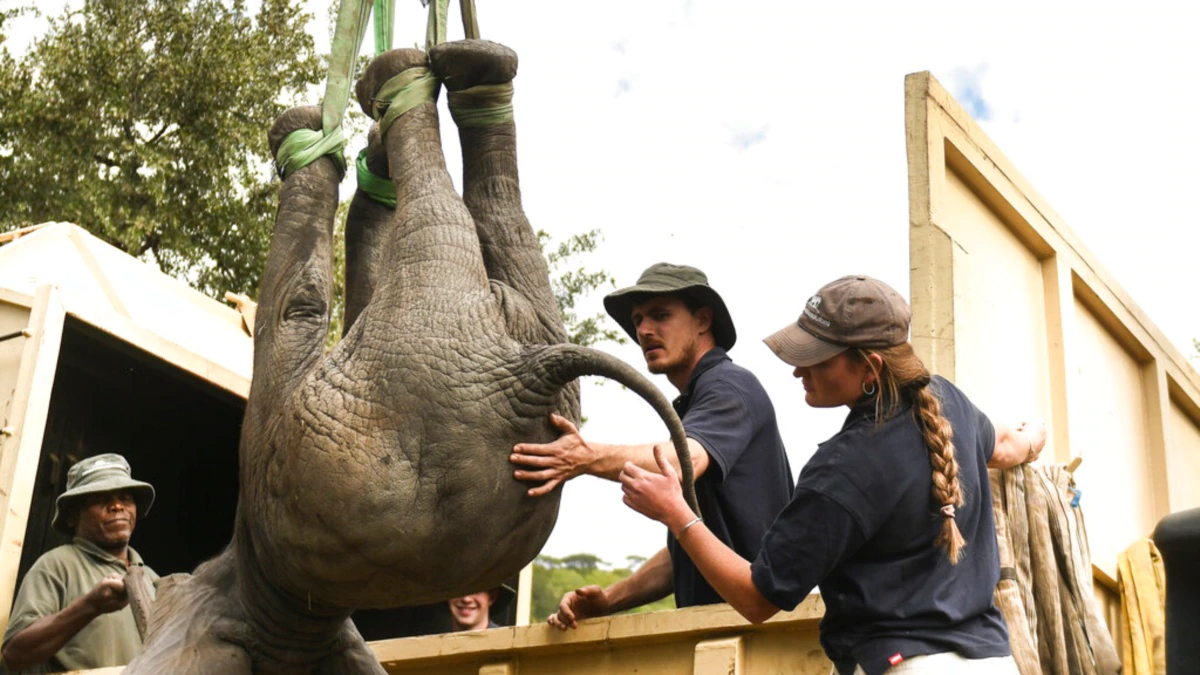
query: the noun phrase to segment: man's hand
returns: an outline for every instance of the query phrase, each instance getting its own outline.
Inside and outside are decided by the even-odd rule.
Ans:
[[[523,481],[542,481],[541,485],[528,490],[527,494],[532,497],[542,496],[549,493],[563,482],[584,473],[589,465],[599,454],[580,436],[577,428],[571,421],[553,412],[550,417],[551,423],[563,433],[556,441],[548,444],[517,444],[509,458],[511,463],[530,468],[520,468],[514,471],[514,478]]]
[[[607,615],[610,610],[610,603],[604,590],[598,585],[589,585],[566,593],[560,603],[558,611],[547,618],[549,624],[562,630],[577,628],[577,621]]]
[[[111,613],[123,609],[128,603],[128,598],[123,577],[117,574],[112,574],[101,580],[87,595],[86,600],[88,605],[97,615]]]

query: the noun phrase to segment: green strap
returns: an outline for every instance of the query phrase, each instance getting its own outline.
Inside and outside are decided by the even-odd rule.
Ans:
[[[341,0],[336,27],[331,47],[330,65],[325,91],[322,102],[322,129],[327,135],[340,128],[349,99],[352,72],[370,16],[368,0]]]
[[[428,68],[414,67],[404,71],[389,80],[384,84],[372,105],[372,111],[377,114],[386,106],[386,112],[379,121],[380,137],[385,137],[390,125],[401,115],[427,101],[436,100],[441,84]]]
[[[474,0],[460,0],[460,5],[465,36],[468,39],[480,39],[477,16],[475,10]]]
[[[323,156],[329,155],[344,175],[346,168],[346,162],[343,154],[344,142],[342,130],[339,126],[330,134],[306,128],[299,129],[289,134],[280,145],[275,158],[276,172],[285,179],[296,171],[307,166]]]
[[[367,149],[364,148],[358,155],[356,162],[358,189],[374,200],[390,208],[395,209],[397,202],[395,186],[391,180],[374,174],[369,168],[366,161]]]
[[[375,55],[378,56],[392,48],[394,25],[394,0],[374,0],[374,20]]]
[[[447,21],[449,0],[432,0],[429,5],[429,10],[426,40],[426,48],[427,52],[434,46],[444,43],[447,38]]]
[[[513,87],[512,82],[502,84],[479,85],[456,92],[450,92],[448,96],[448,107],[458,127],[478,127],[513,122],[513,108],[512,103]]]

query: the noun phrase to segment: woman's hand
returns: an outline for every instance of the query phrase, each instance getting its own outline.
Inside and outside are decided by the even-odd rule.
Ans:
[[[654,448],[654,457],[659,469],[659,473],[647,471],[630,462],[626,463],[619,477],[624,493],[623,502],[634,510],[650,518],[666,524],[673,534],[678,534],[678,530],[695,517],[684,500],[678,474],[672,465],[665,458],[663,446],[657,444]]]

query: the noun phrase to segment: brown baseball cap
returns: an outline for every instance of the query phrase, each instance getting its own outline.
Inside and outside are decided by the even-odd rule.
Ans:
[[[808,299],[798,320],[764,339],[764,343],[784,362],[799,367],[816,365],[850,348],[886,348],[907,342],[911,313],[909,305],[901,295],[885,283],[864,275],[851,275],[842,277],[824,286]]]

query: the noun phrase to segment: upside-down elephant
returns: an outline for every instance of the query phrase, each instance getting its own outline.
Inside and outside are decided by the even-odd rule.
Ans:
[[[359,103],[378,120],[364,158],[372,173],[389,178],[396,191],[394,209],[356,192],[347,223],[346,326],[343,338],[330,352],[324,346],[331,304],[333,227],[342,168],[328,155],[285,177],[261,289],[254,334],[254,375],[240,442],[240,495],[233,540],[222,554],[188,574],[164,579],[150,618],[144,653],[125,671],[130,675],[173,673],[383,673],[349,619],[351,610],[423,604],[496,586],[536,556],[555,523],[559,497],[532,499],[513,478],[507,455],[516,441],[548,442],[557,435],[547,420],[552,410],[579,418],[577,377],[591,374],[615,378],[648,400],[667,423],[684,468],[690,470],[683,430],[665,398],[633,369],[605,354],[568,344],[541,250],[521,207],[510,97],[518,59],[511,50],[491,42],[468,40],[422,50],[397,49],[376,57],[356,84]],[[463,156],[463,196],[457,195],[445,166],[434,97],[444,84],[459,127]],[[268,134],[273,152],[293,130],[322,128],[319,108],[302,106],[283,113]]]

